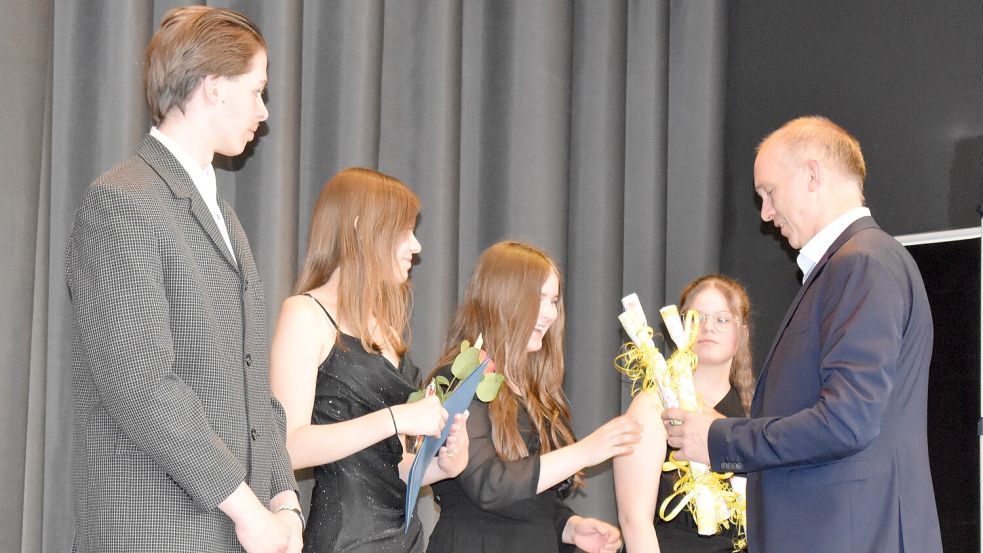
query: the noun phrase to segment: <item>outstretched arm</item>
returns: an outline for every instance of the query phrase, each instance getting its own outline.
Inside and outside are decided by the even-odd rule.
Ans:
[[[539,481],[537,487],[537,493],[541,493],[573,475],[584,468],[598,464],[612,457],[633,452],[633,444],[638,442],[642,428],[638,421],[632,416],[622,415],[607,422],[584,439],[565,447],[552,451],[541,456]]]

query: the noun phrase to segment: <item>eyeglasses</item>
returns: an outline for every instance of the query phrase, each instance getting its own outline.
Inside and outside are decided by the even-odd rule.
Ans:
[[[700,313],[697,319],[700,325],[705,325],[709,328],[712,328],[718,332],[724,333],[728,332],[735,326],[735,322],[740,320],[738,317],[727,311],[719,311],[712,313]]]

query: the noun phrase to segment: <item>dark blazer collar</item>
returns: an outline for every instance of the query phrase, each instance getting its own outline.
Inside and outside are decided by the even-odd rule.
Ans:
[[[801,298],[805,289],[807,289],[834,253],[840,249],[849,239],[862,230],[879,227],[871,216],[864,216],[851,223],[834,241],[810,272],[793,303],[793,306],[797,305]],[[790,318],[788,313],[785,318]]]
[[[159,141],[151,135],[147,135],[137,149],[136,154],[146,161],[159,175],[169,187],[174,195],[179,198],[189,198],[199,194],[192,194],[196,189],[190,176],[173,154]]]
[[[153,136],[147,135],[137,149],[136,154],[148,163],[158,174],[176,198],[188,198],[193,215],[220,252],[234,270],[239,271],[239,265],[235,259],[241,258],[241,253],[234,259],[213,217],[186,170],[168,149]],[[230,222],[229,210],[224,208],[224,201],[219,197],[219,205],[227,222]],[[233,230],[229,227],[230,240],[235,248],[240,250],[238,237],[232,237]]]
[[[765,360],[762,372],[759,376],[754,396],[755,400],[759,398],[770,366],[770,362],[779,341],[807,291],[821,272],[830,259],[847,241],[860,231],[872,228],[879,228],[872,216],[864,216],[851,223],[833,242],[811,271],[787,310],[783,320],[779,327]],[[760,402],[754,401],[751,410],[755,411],[754,406]],[[756,416],[753,411],[751,416]]]

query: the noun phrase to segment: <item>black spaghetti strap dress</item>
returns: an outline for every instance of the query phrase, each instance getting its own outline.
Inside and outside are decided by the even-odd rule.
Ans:
[[[314,468],[315,483],[308,523],[304,536],[304,552],[309,553],[417,553],[423,550],[422,526],[415,516],[407,533],[403,532],[405,485],[397,471],[404,450],[397,436],[392,436],[345,458]],[[367,352],[359,339],[339,331],[340,345],[336,345],[318,368],[312,417],[312,424],[328,424],[352,419],[405,402],[409,394],[419,386],[419,371],[405,354],[397,368],[381,354]],[[324,307],[318,302],[333,325],[339,327]]]

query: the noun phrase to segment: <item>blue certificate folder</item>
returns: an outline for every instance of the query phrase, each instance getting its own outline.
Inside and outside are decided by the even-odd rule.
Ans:
[[[443,406],[448,413],[448,422],[445,426],[439,438],[425,437],[408,473],[404,510],[404,533],[408,531],[410,521],[414,513],[424,474],[440,448],[447,440],[455,415],[463,412],[468,409],[474,396],[488,362],[487,358],[464,380],[457,387],[445,401]]]

